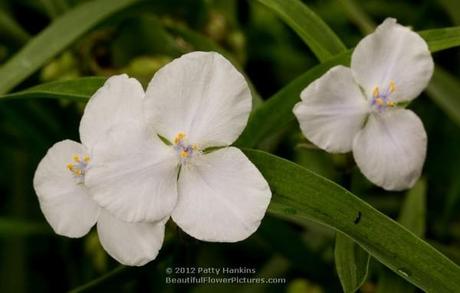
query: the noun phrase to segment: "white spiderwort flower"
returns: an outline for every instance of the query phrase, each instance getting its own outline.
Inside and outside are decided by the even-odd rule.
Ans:
[[[97,228],[100,241],[106,251],[121,263],[128,265],[142,265],[156,257],[163,241],[164,233],[164,221],[147,223],[128,223],[117,218],[108,211],[100,207],[89,195],[85,184],[86,174],[91,168],[94,159],[93,150],[96,144],[114,125],[126,123],[130,123],[142,114],[142,101],[145,95],[141,85],[134,79],[129,78],[125,75],[110,77],[102,88],[98,90],[88,102],[80,124],[80,132],[81,144],[70,140],[65,140],[55,144],[41,161],[34,176],[34,187],[39,199],[40,206],[47,220],[57,234],[69,237],[83,237],[97,223]]]
[[[203,241],[232,242],[245,239],[257,229],[266,211],[271,195],[267,182],[256,168],[239,149],[230,146],[245,128],[251,107],[251,94],[243,76],[224,58],[217,53],[193,52],[176,59],[158,71],[149,84],[144,102],[145,127],[126,124],[111,131],[107,139],[110,143],[96,146],[94,164],[87,174],[87,184],[96,201],[114,214],[127,221],[153,221],[170,214],[177,225],[190,235]],[[223,147],[211,152],[206,151],[211,147]],[[163,143],[158,136],[165,138],[170,144]]]
[[[351,68],[336,66],[303,90],[301,94],[302,101],[297,104],[293,110],[300,124],[303,134],[311,141],[321,148],[331,152],[342,153],[352,151],[357,165],[370,181],[388,190],[403,190],[413,186],[421,173],[426,154],[426,133],[420,119],[411,111],[400,107],[398,103],[410,101],[418,96],[427,85],[432,75],[434,64],[426,42],[417,34],[409,29],[398,24],[395,19],[388,18],[375,31],[359,42],[352,55]]]

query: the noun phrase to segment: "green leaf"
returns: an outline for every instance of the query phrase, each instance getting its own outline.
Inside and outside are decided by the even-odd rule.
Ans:
[[[306,86],[326,72],[332,67],[339,64],[346,65],[349,63],[350,53],[348,52],[316,66],[297,78],[279,91],[261,106],[251,113],[247,126],[242,134],[236,143],[236,145],[253,148],[258,147],[259,144],[273,133],[276,133],[287,126],[294,118],[292,111],[295,104],[300,101],[300,93]]]
[[[311,220],[328,226],[347,235],[374,257],[402,277],[422,289],[429,292],[460,292],[460,268],[430,245],[402,226],[386,216],[353,194],[334,183],[296,164],[261,151],[245,150],[246,154],[258,168],[269,183],[274,196],[268,209],[270,213],[299,222],[303,220]]]
[[[10,94],[0,96],[0,100],[17,99],[44,98],[52,98],[85,101],[96,92],[96,90],[102,86],[106,79],[102,77],[86,77],[83,78],[65,81],[58,81],[39,85],[25,90]]]
[[[6,93],[23,81],[43,65],[54,56],[66,48],[73,42],[99,23],[116,12],[125,9],[129,6],[139,2],[136,0],[98,0],[84,3],[58,18],[48,27],[30,41],[27,45],[0,68],[0,94]]]
[[[460,2],[457,0],[438,0],[439,4],[443,7],[445,11],[450,17],[455,24],[459,25],[460,23]]]
[[[30,36],[6,11],[0,8],[0,38],[8,41],[13,43],[17,46],[21,46],[29,40]]]
[[[325,61],[336,55],[346,51],[346,47],[325,22],[304,4],[298,0],[258,0],[262,3],[274,11],[281,18],[302,38],[321,62]]]
[[[426,181],[422,178],[407,194],[398,220],[401,224],[410,230],[419,237],[423,237],[425,230],[426,198]],[[383,270],[379,277],[378,288],[377,293],[384,293],[389,292],[396,293],[407,293],[414,292],[415,288],[410,284],[395,274],[387,270]]]
[[[407,193],[398,221],[400,223],[407,228],[419,237],[423,237],[425,233],[425,229],[426,223],[425,224],[426,206],[426,182],[423,178],[416,183],[416,185]]]
[[[367,34],[373,32],[375,29],[375,24],[369,16],[363,9],[360,3],[359,4],[354,0],[339,0],[340,4],[344,11],[352,22],[359,28],[362,33]]]
[[[0,237],[24,236],[40,235],[47,234],[51,234],[51,230],[47,225],[39,223],[35,223],[27,221],[16,219],[4,218],[0,218]]]
[[[433,101],[436,104],[442,109],[453,122],[460,126],[460,81],[454,76],[449,73],[438,66],[435,70],[434,74],[430,83],[427,88],[427,92],[429,96]]]
[[[460,42],[460,27],[459,26],[455,27],[451,27],[438,29],[426,30],[418,33],[427,41],[429,48],[432,53],[440,51],[459,46]]]
[[[237,142],[237,145],[254,148],[258,147],[262,140],[267,138],[273,133],[277,133],[295,119],[292,110],[295,104],[300,101],[300,94],[303,89],[326,72],[332,67],[340,64],[348,66],[350,61],[351,51],[350,50],[324,63],[315,66],[280,90],[261,106],[251,113],[247,127]],[[454,28],[440,29],[420,32],[427,42],[433,53],[449,48],[460,46],[460,27]],[[442,87],[437,90],[442,92]]]
[[[368,253],[361,248],[357,243],[341,232],[336,232],[335,251],[335,259],[336,269],[343,289],[345,293],[356,292],[363,284],[367,277],[370,257]]]

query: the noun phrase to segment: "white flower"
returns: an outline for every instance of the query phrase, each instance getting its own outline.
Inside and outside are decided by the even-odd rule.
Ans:
[[[230,146],[237,138],[245,127],[251,107],[251,96],[248,86],[243,77],[227,60],[217,53],[193,52],[176,59],[158,71],[148,86],[144,103],[145,127],[140,127],[135,123],[122,125],[110,132],[106,142],[95,148],[95,158],[86,178],[86,182],[95,200],[112,213],[127,221],[155,221],[170,215],[177,225],[190,235],[201,240],[223,242],[232,242],[245,239],[257,229],[266,211],[271,195],[268,184],[256,168],[239,149]],[[210,146],[222,148],[208,152]],[[167,144],[160,140],[159,135],[171,143]]]
[[[129,223],[116,218],[108,211],[100,207],[89,195],[85,183],[85,178],[92,165],[93,158],[93,149],[100,137],[104,137],[107,132],[118,124],[130,123],[142,114],[142,101],[145,95],[141,85],[134,79],[130,79],[125,75],[110,77],[103,87],[97,91],[87,104],[80,125],[80,135],[82,144],[69,140],[65,140],[57,143],[50,149],[37,168],[34,179],[34,186],[44,215],[57,234],[69,237],[83,237],[96,222],[100,241],[106,251],[121,263],[128,265],[142,265],[156,257],[163,241],[164,233],[164,222],[138,223]]]
[[[301,94],[302,101],[295,106],[294,113],[299,121],[303,134],[311,141],[321,148],[331,152],[341,153],[352,151],[357,165],[370,181],[388,190],[400,190],[412,187],[420,175],[426,155],[426,134],[421,120],[411,111],[400,107],[400,103],[414,100],[427,85],[433,73],[433,61],[426,43],[419,35],[407,28],[397,24],[395,19],[388,18],[373,33],[367,36],[358,44],[353,53],[351,63],[351,69],[341,66],[336,66],[307,87]]]

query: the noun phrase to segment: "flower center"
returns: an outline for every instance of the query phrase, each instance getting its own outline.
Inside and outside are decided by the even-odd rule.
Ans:
[[[90,161],[90,157],[87,155],[79,156],[81,155],[73,155],[72,158],[72,163],[68,163],[67,165],[67,169],[73,174],[73,176],[77,179],[78,183],[83,183],[84,177],[85,174],[88,168],[88,165]]]
[[[380,91],[380,88],[377,86],[373,89],[371,103],[371,108],[379,112],[382,112],[389,108],[395,107],[396,105],[391,99],[392,94],[396,91],[396,86],[394,82],[395,81],[390,81],[389,85],[384,91]]]
[[[183,132],[179,132],[175,137],[173,146],[177,153],[180,160],[181,164],[184,164],[190,159],[197,154],[201,153],[197,145],[193,144],[189,144],[186,139],[186,134]]]

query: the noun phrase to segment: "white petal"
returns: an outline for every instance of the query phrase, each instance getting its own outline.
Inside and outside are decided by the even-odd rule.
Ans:
[[[220,242],[236,242],[246,238],[256,231],[267,209],[271,196],[271,192],[267,183],[258,170],[238,148],[228,147],[199,157],[196,161],[182,167],[179,179],[179,198],[178,203],[172,214],[173,220],[188,234],[200,240]]]
[[[90,168],[87,172],[85,182],[89,189],[90,193],[99,205],[103,207],[122,220],[132,222],[146,221],[150,222],[157,221],[169,216],[177,201],[177,154],[171,146],[167,146],[155,135],[148,132],[139,123],[119,125],[113,128],[103,140],[95,146],[93,153],[94,157]]]
[[[336,66],[330,70],[303,90],[301,94],[302,101],[295,106],[293,111],[299,122],[302,131],[306,138],[321,148],[331,152],[337,152],[341,153],[351,151],[353,139],[355,135],[361,128],[368,112],[369,104],[353,79],[350,69],[343,66]]]
[[[172,142],[178,132],[185,132],[190,143],[197,144],[202,148],[213,146],[224,146],[229,145],[235,141],[245,127],[251,108],[251,94],[243,75],[237,71],[230,62],[216,52],[193,52],[176,59],[158,71],[153,78],[147,89],[144,110],[150,125],[158,133]]]
[[[83,144],[91,150],[100,137],[104,135],[112,126],[129,121],[138,119],[142,119],[142,102],[145,94],[141,84],[135,78],[130,78],[125,74],[110,77],[105,83],[91,98],[87,104],[80,123],[80,138]]]
[[[364,89],[368,97],[371,97],[374,87],[378,86],[381,92],[387,90],[391,81],[395,82],[396,90],[393,95],[393,101],[398,102],[411,100],[417,97],[427,85],[432,76],[434,65],[430,52],[426,43],[419,35],[408,28],[396,23],[396,19],[388,18],[377,28],[375,32],[367,36],[358,44],[353,53],[351,63],[351,67],[356,80]]]
[[[394,109],[381,114],[372,114],[369,119],[364,129],[356,136],[353,147],[353,155],[358,166],[364,175],[375,184],[380,186],[388,190],[401,190],[411,188],[420,176],[423,166],[426,154],[427,136],[421,120],[412,111],[403,109]]]
[[[86,234],[96,222],[99,212],[99,208],[95,202],[90,198],[84,185],[79,183],[73,176],[71,172],[67,169],[66,165],[72,161],[72,156],[78,154],[83,156],[87,150],[80,144],[69,140],[65,140],[57,143],[49,149],[47,153],[38,166],[34,176],[34,188],[37,194],[40,204],[41,209],[49,223],[57,234],[63,235],[69,237],[80,237]]]
[[[132,266],[141,266],[155,259],[158,254],[163,242],[164,234],[165,221],[149,223],[131,223],[122,221],[118,219],[105,210],[102,210],[97,225],[98,234],[102,246],[112,257],[122,264]]]

